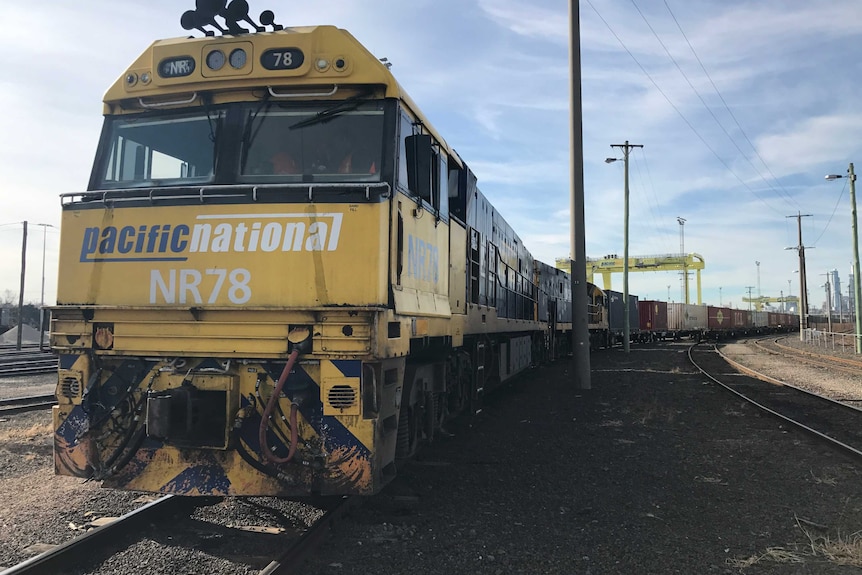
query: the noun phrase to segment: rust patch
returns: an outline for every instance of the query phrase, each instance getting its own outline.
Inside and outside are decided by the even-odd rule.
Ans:
[[[338,448],[331,453],[330,464],[327,468],[329,472],[329,482],[337,489],[357,493],[363,493],[370,492],[373,487],[373,479],[371,463],[367,456],[367,452],[358,447]]]
[[[54,458],[55,474],[87,478],[92,475],[92,468],[90,464],[90,442],[85,440],[74,445],[69,444],[61,435],[54,434]]]

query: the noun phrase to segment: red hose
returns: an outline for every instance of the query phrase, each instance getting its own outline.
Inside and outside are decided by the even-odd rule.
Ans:
[[[290,415],[290,421],[291,441],[288,455],[283,458],[276,457],[267,444],[266,437],[266,433],[270,416],[279,398],[281,391],[296,360],[299,354],[299,349],[294,349],[290,356],[268,401],[262,417],[259,429],[259,442],[262,455],[268,460],[273,463],[279,464],[291,461],[294,456],[298,442],[297,417],[298,406],[295,403],[291,404]]]

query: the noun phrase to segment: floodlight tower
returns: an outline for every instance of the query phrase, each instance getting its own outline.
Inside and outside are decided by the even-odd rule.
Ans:
[[[761,291],[760,270],[760,261],[756,261],[757,271],[757,294],[759,299],[762,296]]]
[[[688,304],[689,302],[689,287],[688,283],[687,260],[684,245],[684,227],[686,219],[677,216],[677,220],[680,226],[680,252],[683,268],[682,275],[683,303]]]

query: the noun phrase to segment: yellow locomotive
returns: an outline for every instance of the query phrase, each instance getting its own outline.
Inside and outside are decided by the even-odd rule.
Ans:
[[[384,65],[346,31],[329,26],[281,28],[268,10],[254,23],[244,2],[200,2],[182,17],[183,26],[208,35],[154,42],[125,72],[104,96],[104,124],[87,192],[63,195],[58,304],[52,311],[51,345],[61,358],[54,420],[56,473],[101,480],[106,487],[189,495],[244,495],[373,494],[394,476],[398,459],[410,457],[422,441],[431,441],[449,416],[481,407],[483,394],[531,365],[572,349],[569,274],[534,260],[517,235],[478,189],[476,177],[422,114]]]

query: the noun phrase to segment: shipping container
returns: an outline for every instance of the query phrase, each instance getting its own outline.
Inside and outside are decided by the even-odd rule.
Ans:
[[[608,302],[608,319],[609,331],[616,336],[621,336],[625,330],[625,320],[623,300],[623,293],[611,290],[606,290]],[[629,333],[632,334],[639,332],[639,312],[638,297],[629,293]]]
[[[724,307],[707,306],[707,326],[710,331],[729,331],[732,323],[732,309]]]
[[[654,332],[663,332],[668,330],[668,306],[667,302],[648,300],[638,301],[639,317],[639,328],[641,331]]]
[[[669,331],[680,333],[691,333],[705,330],[707,326],[707,310],[706,306],[701,305],[677,303],[668,303],[668,327]]]
[[[771,321],[773,314],[769,312],[763,311],[753,311],[753,326],[759,328],[771,326],[774,324]]]
[[[753,327],[753,312],[744,310],[731,310],[732,317],[731,326],[734,330],[741,331],[745,331],[752,327]]]

